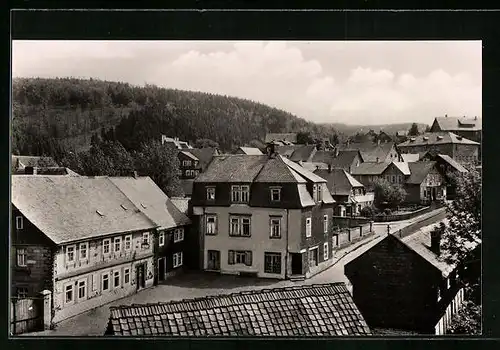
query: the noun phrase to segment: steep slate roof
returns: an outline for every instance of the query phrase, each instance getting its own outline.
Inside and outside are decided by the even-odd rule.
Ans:
[[[430,133],[427,133],[413,137],[402,143],[397,145],[400,147],[406,147],[427,145],[446,144],[460,144],[479,145],[479,143],[465,138],[462,138],[455,134],[451,132],[434,132]],[[411,140],[414,139],[414,141]]]
[[[311,160],[316,151],[316,145],[305,145],[303,146],[295,149],[295,151],[291,154],[292,155],[288,158],[293,161],[307,161]]]
[[[189,152],[198,158],[198,159],[203,172],[214,156],[218,154],[218,152],[216,148],[212,148],[206,147],[208,148],[193,148],[189,150]]]
[[[56,244],[68,243],[74,241],[98,237],[111,234],[141,230],[152,229],[159,226],[152,221],[121,192],[108,177],[98,177],[92,178],[80,176],[63,176],[26,175],[12,177],[12,204],[34,225]]]
[[[205,172],[199,174],[194,182],[252,182],[269,158],[267,155],[251,156],[253,155],[225,155],[223,156],[214,156],[210,165]]]
[[[354,160],[356,156],[359,156],[361,162],[363,161],[363,157],[360,152],[359,150],[346,150],[342,151],[339,151],[338,156],[331,161],[332,167],[345,169],[346,170],[350,170],[350,167]]]
[[[179,211],[187,215],[188,213],[189,202],[189,198],[176,197],[172,197],[171,200],[172,203],[176,206]]]
[[[468,172],[468,170],[460,164],[454,160],[454,159],[447,155],[442,154],[438,154],[437,156],[454,168],[456,170],[463,173]]]
[[[257,176],[254,180],[256,182],[263,182],[267,183],[271,182],[288,183],[308,183],[304,178],[300,176],[295,172],[282,160],[281,156],[277,156],[274,158],[268,159]]]
[[[251,155],[261,155],[263,154],[261,150],[257,148],[253,147],[239,147],[239,151],[240,149],[244,154]]]
[[[335,151],[318,150],[313,156],[311,160],[311,162],[318,163],[322,163],[331,164],[333,160],[335,157]]]
[[[192,194],[194,179],[180,179],[180,185],[183,190],[184,195],[190,197]]]
[[[44,159],[42,158],[47,158],[55,164],[55,162],[52,157],[48,157],[30,156],[26,156],[12,155],[12,164],[16,164],[17,161],[19,161],[19,167],[23,168],[29,166],[33,167],[37,167],[40,160]]]
[[[407,181],[405,182],[408,184],[421,184],[422,182],[435,165],[437,163],[434,161],[421,161],[423,162],[418,162],[408,163],[408,164],[411,174]]]
[[[364,187],[364,186],[343,169],[334,169],[330,172],[327,170],[320,169],[315,171],[314,173],[319,176],[323,178],[327,181],[327,185],[329,190],[332,195],[350,195],[353,187]]]
[[[364,162],[359,164],[359,166],[354,168],[351,174],[354,175],[379,175],[383,173],[389,165],[391,163],[384,163],[368,162]]]
[[[404,154],[401,154],[402,157],[404,162],[417,162],[420,158],[420,154],[418,153],[408,153]]]
[[[204,336],[341,336],[369,335],[372,333],[354,302],[344,283],[332,283],[320,285],[309,285],[250,291],[154,304],[137,305],[110,307],[110,317],[106,334],[113,335]]]
[[[167,195],[155,184],[151,178],[147,177],[111,177],[110,179],[134,204],[140,210],[154,222],[163,229],[167,229],[190,224],[189,218],[184,214],[172,203]]]
[[[312,172],[302,167],[296,163],[282,156],[278,156],[285,164],[299,174],[299,175],[308,180],[314,182],[326,183],[326,180],[316,175]]]
[[[287,141],[292,143],[296,143],[297,141],[297,133],[268,133],[265,138],[265,142],[267,143],[273,141]]]
[[[477,118],[477,120],[473,118],[461,117],[436,117],[435,120],[439,126],[442,131],[459,131],[463,130],[478,131],[482,130],[482,123],[481,118]]]
[[[410,170],[407,162],[392,162],[403,174],[407,176],[410,175]]]

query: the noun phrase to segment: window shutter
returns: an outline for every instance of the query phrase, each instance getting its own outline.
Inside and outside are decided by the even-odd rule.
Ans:
[[[234,264],[234,251],[230,250],[228,252],[228,264],[230,265]]]
[[[252,252],[250,251],[246,251],[246,264],[247,266],[251,266],[252,264]]]

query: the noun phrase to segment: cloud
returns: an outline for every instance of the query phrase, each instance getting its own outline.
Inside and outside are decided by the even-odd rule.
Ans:
[[[399,46],[391,41],[389,51],[383,49],[383,43],[361,43],[313,42],[307,43],[278,41],[266,42],[253,41],[241,42],[120,42],[116,41],[98,42],[13,42],[13,76],[76,76],[125,81],[135,84],[150,83],[166,87],[216,93],[250,99],[281,108],[315,122],[342,122],[352,124],[368,124],[417,121],[430,124],[436,115],[481,115],[481,80],[478,67],[470,65],[478,58],[470,52],[472,45],[466,43],[469,61],[460,62],[461,55],[456,54],[458,45],[428,43],[416,49],[415,43],[402,42],[400,51],[411,51],[412,55],[398,52],[409,61],[394,60]],[[352,59],[363,54],[374,57],[372,66],[369,58],[363,56],[363,61]],[[432,61],[438,47],[442,47],[440,58]],[[421,52],[419,60],[415,56],[416,51]],[[384,66],[385,60],[393,63]],[[421,60],[426,65],[417,66]]]

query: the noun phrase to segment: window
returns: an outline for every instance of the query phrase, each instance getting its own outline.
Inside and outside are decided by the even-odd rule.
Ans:
[[[251,235],[250,222],[250,218],[249,217],[239,216],[231,216],[230,219],[230,230],[229,235],[232,236],[241,236],[250,237]]]
[[[248,201],[249,203],[249,186],[248,186],[244,185],[246,186],[241,186],[241,202],[247,203]]]
[[[396,177],[397,176],[393,175],[391,177],[391,182],[394,183],[396,182]]]
[[[252,266],[252,252],[250,251],[236,251],[230,250],[228,253],[228,263],[229,265],[240,264],[244,264],[248,266]]]
[[[178,252],[173,254],[173,267],[176,268],[182,266],[183,262],[183,252]]]
[[[109,290],[109,273],[104,273],[102,276],[102,291],[106,291]]]
[[[270,238],[281,238],[281,227],[280,229],[281,219],[279,218],[271,218],[270,221],[271,232],[270,233]]]
[[[86,260],[88,255],[87,254],[87,247],[88,247],[87,243],[80,243],[79,248],[80,257],[78,258],[81,260]]]
[[[22,248],[18,248],[17,251],[17,265],[21,267],[25,267],[27,263],[27,256],[26,249]]]
[[[114,279],[113,279],[114,281],[114,288],[116,288],[120,287],[120,271],[118,270],[119,271],[114,271],[114,275],[113,273]]]
[[[318,249],[317,247],[309,250],[309,263],[310,267],[313,267],[318,265]]]
[[[123,248],[126,250],[130,250],[131,248],[132,237],[131,235],[127,235],[126,237],[125,235],[124,243],[125,247]]]
[[[402,183],[403,182],[402,179],[402,175],[398,175],[398,183]]]
[[[159,234],[159,247],[164,246],[165,242],[165,233],[164,231],[160,231]]]
[[[179,242],[184,240],[184,228],[179,228],[174,230],[174,243]]]
[[[327,233],[328,231],[328,215],[324,215],[323,220],[323,225],[324,233]]]
[[[189,160],[185,160],[182,162],[183,166],[191,166],[191,161]]]
[[[142,235],[142,245],[144,246],[148,246],[149,244],[149,234],[148,232],[144,232]]]
[[[23,229],[23,217],[21,216],[17,216],[16,219],[16,229],[20,230]]]
[[[206,220],[206,234],[209,235],[216,235],[217,233],[216,220],[216,216],[214,215],[207,215]]]
[[[86,297],[86,280],[82,280],[78,281],[78,299],[85,299]]]
[[[269,253],[265,252],[264,255],[264,271],[265,273],[276,274],[281,274],[281,253]]]
[[[281,195],[281,189],[279,188],[271,188],[271,201],[276,202],[280,201]]]
[[[65,303],[71,303],[73,300],[73,284],[67,284],[65,288]]]
[[[240,195],[241,193],[240,186],[233,186],[231,187],[232,197],[232,202],[240,202]]]
[[[306,218],[306,237],[311,237],[311,218]]]
[[[322,185],[318,184],[320,185],[317,185],[317,202],[321,202],[322,200]]]
[[[324,261],[328,260],[329,258],[329,246],[328,242],[325,242],[323,248],[324,257]]]
[[[103,254],[109,254],[110,252],[110,244],[111,240],[110,239],[107,239],[103,240]]]
[[[67,246],[66,255],[66,261],[69,262],[73,262],[75,259],[75,247],[74,245],[72,246]]]
[[[116,252],[120,252],[121,248],[121,239],[120,237],[116,237],[115,239],[114,237],[114,251]]]
[[[439,302],[441,299],[441,288],[438,287],[437,290],[437,301]]]
[[[207,200],[215,200],[215,187],[207,187],[206,192],[207,190]]]
[[[129,268],[125,268],[124,271],[124,284],[128,284],[130,281],[130,270]]]
[[[18,287],[17,289],[17,293],[16,293],[18,298],[26,298],[28,295],[28,289],[25,287]]]

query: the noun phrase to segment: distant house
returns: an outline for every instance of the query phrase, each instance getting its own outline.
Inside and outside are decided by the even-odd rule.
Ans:
[[[363,162],[358,167],[354,168],[351,174],[354,178],[360,182],[369,190],[373,190],[373,182],[379,179],[385,179],[390,183],[403,185],[408,177],[410,176],[410,170],[407,163],[403,162],[379,163],[367,162]]]
[[[456,191],[456,186],[455,181],[451,178],[455,175],[468,172],[468,170],[460,164],[447,155],[427,153],[422,157],[421,161],[435,161],[440,173],[443,175],[446,186],[446,195],[447,199],[453,199],[455,195]]]
[[[303,145],[303,146],[295,148],[294,152],[290,155],[289,159],[295,162],[300,162],[298,161],[306,162],[310,162],[316,153],[317,151],[316,145]],[[278,154],[280,149],[281,148],[278,148]]]
[[[406,130],[400,130],[396,132],[396,136],[399,137],[404,137],[408,136],[408,131]]]
[[[266,144],[274,141],[278,142],[282,142],[284,146],[285,145],[296,144],[297,142],[297,133],[267,133],[265,137],[265,142]]]
[[[193,147],[189,145],[189,143],[185,141],[180,141],[179,138],[175,137],[175,138],[168,137],[165,135],[161,135],[161,139],[162,145],[172,146],[173,147],[180,150],[183,149],[192,149]]]
[[[374,196],[373,192],[367,192],[364,186],[354,178],[344,169],[336,169],[331,167],[327,169],[319,169],[313,172],[317,175],[327,180],[327,185],[330,192],[337,204],[338,209],[336,215],[342,216],[359,215],[362,208],[372,205],[374,200]]]
[[[453,117],[445,115],[444,117],[436,117],[430,129],[430,132],[451,132],[462,137],[479,143],[481,142],[482,122],[481,118],[473,117]]]
[[[11,155],[12,166],[13,172],[23,171],[26,167],[30,168],[39,167],[59,167],[52,157],[29,156]]]
[[[446,200],[446,183],[444,177],[437,167],[437,163],[433,161],[422,161],[420,162],[408,163],[411,175],[410,175],[405,184],[405,189],[407,193],[405,202],[420,204],[429,204],[432,202]]]
[[[480,144],[476,142],[450,132],[430,132],[417,136],[411,137],[405,142],[398,144],[399,150],[403,153],[409,153],[432,152],[436,154],[444,154],[449,156],[459,163],[468,163],[475,164],[478,162],[479,148]]]
[[[262,151],[260,149],[252,147],[240,147],[236,150],[235,154],[239,154],[254,155],[263,155]]]
[[[27,166],[12,172],[12,175],[52,175],[73,176],[80,176],[80,175],[68,168],[64,167],[37,167]]]
[[[353,301],[344,283],[332,283],[319,285],[305,285],[292,287],[257,290],[220,295],[155,304],[118,306],[111,307],[109,320],[105,335],[128,336],[261,336],[288,337],[313,336],[352,336],[371,335],[371,331]]]
[[[327,181],[270,149],[267,155],[254,156],[244,155],[215,156],[206,171],[195,178],[191,202],[193,218],[200,233],[200,264],[202,269],[226,274],[255,275],[259,277],[284,279],[293,278],[307,278],[327,268],[332,261],[332,244],[333,232],[330,230],[335,202],[327,188]]]
[[[220,154],[217,148],[192,148],[188,150],[183,150],[179,151],[178,155],[179,161],[179,175],[178,173],[180,179],[194,179],[200,173],[204,171],[214,156]]]
[[[463,299],[462,281],[463,268],[450,265],[439,259],[440,251],[440,236],[431,236],[429,226],[416,232],[401,238],[395,235],[389,235],[361,255],[345,265],[345,274],[352,284],[354,301],[365,318],[370,328],[396,329],[416,332],[420,334],[443,334],[452,317],[457,313]]]
[[[389,163],[394,161],[397,162],[402,161],[401,156],[394,142],[380,142],[376,143],[372,142],[366,142],[360,143],[348,142],[343,144],[339,145],[339,150],[342,151],[355,150],[359,150],[360,153],[364,162]]]

